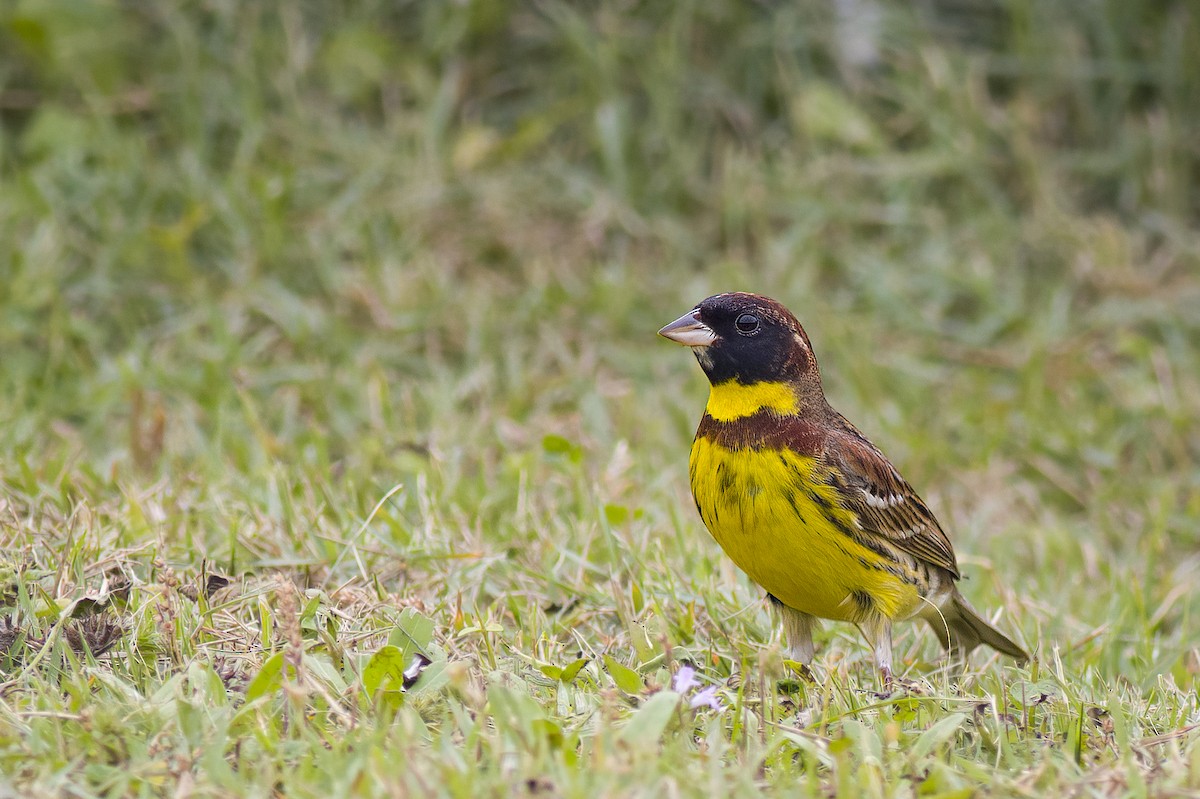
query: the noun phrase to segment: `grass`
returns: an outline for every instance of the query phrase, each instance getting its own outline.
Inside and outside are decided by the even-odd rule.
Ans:
[[[30,2],[0,8],[0,788],[18,795],[561,796],[1200,796],[1200,709],[1196,694],[1200,503],[1200,23],[1190,3],[881,2],[865,50],[848,44],[833,4],[185,3]],[[833,403],[887,451],[953,534],[971,599],[1037,653],[1025,668],[978,653],[965,673],[945,666],[929,633],[905,626],[896,656],[919,693],[879,697],[867,646],[844,624],[824,627],[815,682],[786,673],[762,594],[726,561],[701,526],[686,490],[686,453],[706,388],[692,358],[653,333],[709,292],[754,289],[787,302],[811,333]],[[717,701],[696,707],[670,689],[686,664]]]

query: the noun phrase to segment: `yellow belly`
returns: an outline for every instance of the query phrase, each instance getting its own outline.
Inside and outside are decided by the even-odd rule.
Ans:
[[[855,597],[869,596],[874,608],[891,619],[907,618],[922,607],[917,586],[896,573],[880,567],[885,561],[879,554],[856,542],[845,530],[855,529],[855,515],[839,506],[836,490],[819,477],[821,468],[814,459],[785,450],[730,450],[698,437],[690,454],[691,488],[705,525],[729,557],[755,582],[787,606],[826,619],[862,621],[862,603]]]

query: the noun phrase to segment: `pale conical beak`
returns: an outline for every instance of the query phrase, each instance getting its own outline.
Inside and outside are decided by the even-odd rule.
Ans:
[[[711,328],[700,322],[694,309],[658,331],[659,335],[685,346],[694,347],[706,347],[711,345],[715,342],[717,337]]]

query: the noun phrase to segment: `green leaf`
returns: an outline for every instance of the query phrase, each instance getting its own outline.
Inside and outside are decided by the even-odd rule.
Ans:
[[[210,707],[221,707],[229,704],[229,695],[224,683],[209,663],[196,661],[189,665],[186,672],[187,676],[187,682],[193,693],[199,697],[203,703]]]
[[[523,731],[532,729],[539,719],[545,718],[545,714],[540,704],[533,699],[521,688],[497,683],[489,686],[487,694],[488,708],[497,729],[501,731]]]
[[[823,82],[809,81],[802,87],[793,110],[797,126],[807,136],[813,139],[869,152],[878,150],[883,140],[870,115],[861,109],[846,92],[840,91],[838,87]]]
[[[829,752],[833,755],[839,755],[853,748],[854,742],[850,737],[840,737],[830,741],[828,747]]]
[[[631,595],[631,603],[635,614],[640,614],[645,607],[644,596],[638,581],[635,578],[632,582],[630,591]]]
[[[50,51],[49,44],[50,38],[44,24],[39,20],[33,17],[15,15],[8,18],[7,23],[7,32],[27,49],[36,53],[41,57],[47,56]]]
[[[912,758],[916,760],[930,753],[938,747],[945,744],[955,737],[959,729],[968,718],[968,714],[958,713],[953,713],[938,721],[920,735],[913,744],[910,751]]]
[[[677,716],[682,696],[674,691],[664,690],[653,695],[633,714],[619,735],[619,739],[634,748],[650,746],[659,742],[670,721]]]
[[[406,665],[416,654],[421,654],[432,660],[429,656],[428,648],[433,636],[434,626],[432,620],[410,607],[405,609],[401,614],[396,627],[389,636],[388,644],[401,649]]]
[[[304,655],[304,664],[309,673],[322,681],[335,694],[342,694],[348,687],[344,678],[327,655],[321,654]]]
[[[853,741],[858,751],[858,756],[862,758],[872,757],[878,760],[882,760],[882,743],[874,726],[866,724],[851,718],[843,721],[843,734],[845,738]]]
[[[319,629],[317,619],[317,614],[320,608],[322,600],[322,596],[318,594],[313,596],[306,602],[305,606],[300,615],[300,622],[302,629],[315,630]]]
[[[644,685],[641,676],[635,671],[619,663],[606,653],[603,657],[605,668],[619,689],[627,693],[636,695],[643,691]]]
[[[896,721],[903,722],[913,722],[918,719],[921,707],[921,703],[918,699],[910,697],[894,699],[893,708],[893,717]]]
[[[267,659],[247,687],[246,694],[246,702],[249,703],[260,697],[276,693],[282,688],[284,652],[278,652]]]
[[[386,645],[372,655],[362,672],[362,684],[367,695],[373,697],[382,689],[386,690],[401,691],[404,683],[404,672],[408,662],[403,651],[398,646]]]
[[[569,683],[574,680],[584,666],[589,662],[589,658],[579,658],[561,670],[561,673],[558,679],[565,683]]]
[[[536,731],[542,734],[550,745],[553,750],[560,750],[564,742],[564,736],[561,727],[555,722],[549,719],[539,719],[534,722],[533,727]]]
[[[781,736],[790,741],[804,753],[827,768],[834,767],[835,759],[831,754],[832,742],[826,741],[817,735],[805,735],[800,732],[785,729],[780,732]]]
[[[561,435],[551,434],[544,436],[542,442],[543,450],[550,454],[567,456],[572,462],[578,462],[582,457],[582,448]]]
[[[552,679],[568,683],[573,681],[583,667],[589,662],[589,658],[581,658],[576,660],[564,667],[547,664],[539,666],[539,670],[546,676]]]
[[[265,595],[260,595],[257,599],[257,607],[259,615],[259,626],[260,644],[264,649],[268,650],[272,648],[271,634],[273,623],[273,614],[269,603]]]
[[[630,517],[630,512],[628,508],[622,505],[612,504],[606,504],[604,507],[604,514],[607,521],[610,526],[619,526],[625,523]]]
[[[437,661],[428,665],[421,672],[415,683],[405,692],[410,696],[415,696],[435,693],[439,691],[449,683],[450,677],[447,668],[447,661]]]
[[[978,795],[978,789],[974,787],[961,788],[929,795],[925,799],[969,799]]]

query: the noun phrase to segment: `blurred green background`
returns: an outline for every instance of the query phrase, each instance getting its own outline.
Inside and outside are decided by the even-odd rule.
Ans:
[[[0,533],[14,563],[70,572],[80,590],[99,575],[87,565],[121,550],[133,572],[156,576],[163,561],[192,574],[206,557],[231,575],[297,569],[319,586],[358,578],[447,614],[456,606],[518,617],[513,602],[580,609],[546,634],[625,635],[591,616],[616,591],[683,603],[738,588],[730,613],[757,596],[724,562],[694,516],[686,489],[686,452],[707,388],[689,354],[655,339],[654,331],[712,292],[743,289],[776,296],[798,315],[815,343],[831,401],[883,448],[938,512],[975,579],[964,590],[1035,646],[1079,655],[1079,672],[1150,686],[1162,672],[1194,680],[1200,498],[1200,9],[1191,0],[839,0],[827,2],[149,2],[16,0],[0,6]],[[732,635],[764,643],[771,625],[759,608]],[[360,530],[372,507],[396,484],[404,487]]]
[[[711,292],[741,288],[780,297],[810,328],[836,404],[883,444],[921,486],[974,470],[982,492],[992,480],[1029,479],[1028,503],[1095,518],[1088,536],[1133,548],[1150,515],[1193,544],[1198,477],[1195,424],[1200,318],[1200,36],[1192,3],[970,1],[913,3],[834,3],[9,3],[0,17],[0,421],[0,463],[9,480],[58,484],[65,496],[110,494],[115,483],[189,479],[254,492],[239,475],[326,474],[357,511],[381,488],[439,466],[466,482],[472,514],[504,480],[492,468],[555,432],[603,461],[617,439],[628,440],[640,474],[679,463],[704,387],[687,358],[653,340],[654,329]]]

